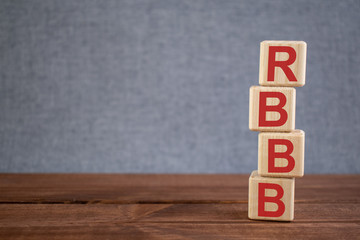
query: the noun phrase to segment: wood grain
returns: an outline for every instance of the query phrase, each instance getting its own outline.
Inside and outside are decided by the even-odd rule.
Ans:
[[[360,213],[360,175],[307,175],[296,181],[295,220],[290,223],[254,221],[247,219],[247,197],[249,175],[166,175],[72,174],[0,174],[0,239],[359,239]]]
[[[151,223],[176,222],[211,223],[211,222],[222,223],[258,223],[258,221],[249,221],[247,217],[247,204],[239,203],[233,204],[119,204],[29,204],[0,204],[0,210],[1,214],[0,223],[0,227],[14,227],[56,226],[79,226],[92,224],[101,225],[106,225],[112,223],[140,223],[147,222]],[[295,205],[295,216],[294,223],[327,222],[327,223],[354,222],[360,222],[360,205],[352,203],[346,204],[322,204],[312,203],[308,204],[304,203]]]
[[[0,174],[0,203],[110,203],[210,203],[247,203],[248,198],[248,181],[249,175],[172,175],[118,174]],[[296,181],[296,189],[295,202],[324,202],[329,203],[340,202],[351,202],[360,203],[360,175],[306,175]]]
[[[106,226],[89,225],[80,227],[76,226],[62,227],[62,228],[50,226],[44,227],[30,227],[26,228],[16,227],[4,229],[0,227],[0,239],[72,239],[76,240],[83,239],[172,239],[235,239],[324,239],[357,239],[360,232],[358,223],[345,223],[341,224],[321,223],[291,223],[292,225],[285,223],[276,223],[273,225],[261,222],[262,223],[246,223],[242,224],[232,223],[165,223],[161,224],[157,223],[140,223],[110,224]]]

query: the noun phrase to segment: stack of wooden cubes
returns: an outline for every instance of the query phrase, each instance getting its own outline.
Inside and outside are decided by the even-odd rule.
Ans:
[[[258,138],[258,171],[253,171],[249,179],[249,196],[248,215],[250,219],[285,221],[291,221],[294,217],[294,198],[295,178],[304,176],[304,149],[305,135],[303,131],[295,129],[296,87],[304,86],[305,82],[306,62],[306,43],[302,41],[262,41],[260,47],[259,86],[251,86],[250,91],[249,118],[249,129],[255,131],[260,131]]]

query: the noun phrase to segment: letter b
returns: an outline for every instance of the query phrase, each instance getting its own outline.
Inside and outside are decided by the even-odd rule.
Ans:
[[[296,93],[295,88],[281,87],[268,87],[254,86],[250,88],[249,111],[249,128],[254,131],[290,131],[294,130],[295,126],[295,98]]]
[[[258,171],[260,176],[275,177],[302,177],[304,174],[304,161],[305,133],[301,130],[295,130],[290,132],[261,132],[258,136]]]

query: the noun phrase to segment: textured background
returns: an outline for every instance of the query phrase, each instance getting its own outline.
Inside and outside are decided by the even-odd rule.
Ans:
[[[360,173],[360,50],[360,1],[290,1],[286,0],[232,1],[178,1],[167,0],[161,1],[0,1],[0,172],[91,172],[248,173],[257,168],[257,133],[248,130],[248,92],[250,85],[258,85],[259,43],[263,40],[303,40],[308,43],[307,80],[305,87],[297,89],[297,128],[306,131],[306,152],[305,173]]]

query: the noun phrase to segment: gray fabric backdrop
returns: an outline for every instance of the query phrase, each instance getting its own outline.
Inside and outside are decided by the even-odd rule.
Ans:
[[[257,133],[248,129],[248,90],[251,85],[258,85],[259,43],[263,40],[303,40],[308,43],[307,80],[305,87],[297,89],[297,110],[296,127],[306,132],[306,152],[305,173],[360,173],[360,50],[360,1],[291,1],[285,0],[233,1],[173,0],[155,1],[0,1],[0,172],[91,172],[248,173],[257,168]]]

